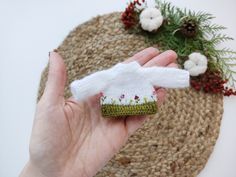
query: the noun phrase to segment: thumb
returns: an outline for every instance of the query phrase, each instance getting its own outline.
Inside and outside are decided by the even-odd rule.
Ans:
[[[42,98],[43,99],[50,103],[55,104],[59,102],[64,99],[64,91],[66,80],[66,70],[64,62],[62,58],[58,53],[54,51],[49,53],[49,67],[48,78],[44,92]]]

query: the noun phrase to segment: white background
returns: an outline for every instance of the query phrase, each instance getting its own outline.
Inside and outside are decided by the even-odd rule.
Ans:
[[[127,4],[121,0],[60,0],[42,0],[38,1],[34,0],[23,0],[19,1],[15,0],[0,0],[0,177],[13,177],[18,175],[28,158],[28,145],[34,113],[36,96],[41,72],[47,63],[49,51],[57,47],[71,30],[79,24],[99,14],[108,13],[114,11],[120,11],[124,9]],[[224,98],[224,106],[225,110],[221,127],[220,135],[213,153],[205,168],[199,176],[202,177],[236,177],[236,97]],[[236,9],[235,11],[236,4],[235,0],[172,0],[175,5],[190,8],[194,10],[208,11],[216,16],[215,22],[228,27],[227,33],[236,39]],[[236,50],[236,41],[227,44],[227,46]]]

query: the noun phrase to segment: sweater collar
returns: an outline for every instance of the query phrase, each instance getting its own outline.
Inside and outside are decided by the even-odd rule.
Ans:
[[[141,66],[138,62],[134,61],[133,62],[127,63],[119,63],[114,66],[113,69],[118,70],[126,70],[133,71],[138,69],[142,67]]]

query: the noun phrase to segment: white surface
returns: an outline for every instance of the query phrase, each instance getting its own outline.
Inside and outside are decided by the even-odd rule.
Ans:
[[[0,93],[0,177],[13,177],[18,175],[28,158],[28,145],[34,113],[36,96],[40,75],[47,62],[48,52],[59,45],[63,39],[74,27],[96,15],[124,9],[126,5],[124,2],[115,0],[99,0],[93,1],[83,0],[63,0],[59,1],[55,0],[43,0],[39,1],[29,0],[23,0],[19,1],[15,0],[0,0]],[[236,115],[236,97],[232,97],[224,99],[224,105],[225,111],[222,122],[220,136],[213,153],[205,168],[199,176],[202,177],[236,177],[236,170],[235,166],[236,162]],[[181,7],[187,7],[196,10],[201,10],[211,12],[218,18],[214,21],[228,27],[227,33],[236,39],[236,24],[235,20],[236,14],[235,8],[236,4],[236,0],[222,0],[218,1],[212,0],[171,0],[175,4]],[[227,44],[227,46],[236,49],[236,41]]]

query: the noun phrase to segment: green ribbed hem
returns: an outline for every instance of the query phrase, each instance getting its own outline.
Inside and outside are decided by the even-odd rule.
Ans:
[[[146,115],[153,114],[157,113],[157,104],[155,100],[154,102],[150,102],[141,104],[133,105],[117,105],[107,104],[103,104],[101,108],[102,112],[102,116],[107,117],[127,116],[130,115]]]

